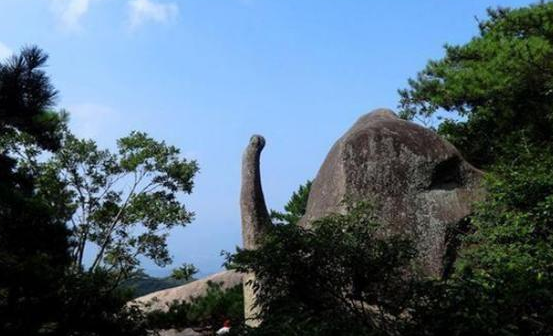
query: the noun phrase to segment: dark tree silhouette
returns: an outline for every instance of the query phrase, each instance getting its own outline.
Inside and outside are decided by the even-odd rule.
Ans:
[[[68,232],[65,227],[65,219],[55,216],[45,200],[36,195],[34,176],[31,172],[20,166],[13,152],[18,148],[13,140],[19,136],[28,136],[43,149],[56,150],[59,145],[59,131],[63,124],[63,117],[47,110],[53,106],[56,93],[43,69],[48,56],[34,46],[22,50],[20,54],[0,65],[0,334],[5,335],[18,334],[32,335],[55,319],[56,309],[51,309],[63,303],[57,293],[63,277],[64,268],[69,262],[67,251],[68,245]]]

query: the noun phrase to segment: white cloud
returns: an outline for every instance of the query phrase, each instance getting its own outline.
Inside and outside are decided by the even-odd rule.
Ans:
[[[103,142],[109,139],[113,140],[123,131],[127,131],[125,125],[129,124],[123,122],[121,114],[110,107],[93,103],[83,103],[71,106],[67,109],[69,113],[70,121],[70,129],[79,137],[84,138],[88,138],[96,140],[103,144]]]
[[[160,3],[150,0],[129,0],[128,4],[129,6],[129,23],[131,28],[135,28],[149,21],[160,23],[167,23],[175,19],[178,14],[178,8],[177,4],[173,2],[167,3]]]
[[[50,0],[52,3],[52,7],[54,11],[58,17],[63,28],[70,30],[77,30],[81,28],[80,23],[81,19],[87,12],[89,10],[90,4],[93,0]]]
[[[13,51],[7,46],[1,42],[0,43],[0,60],[3,60],[7,58],[13,54]]]

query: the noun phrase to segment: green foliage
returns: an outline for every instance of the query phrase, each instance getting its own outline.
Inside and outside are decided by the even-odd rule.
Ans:
[[[49,78],[42,69],[46,63],[48,56],[36,47],[23,48],[20,54],[15,56],[0,64],[0,139],[9,138],[17,134],[22,133],[32,137],[34,142],[42,148],[53,150],[59,147],[60,129],[63,125],[63,119],[61,115],[48,111],[53,104],[57,93],[50,82]]]
[[[137,308],[127,306],[128,295],[116,287],[119,275],[102,269],[83,272],[73,267],[70,249],[75,250],[79,246],[66,225],[80,205],[88,211],[97,205],[71,188],[71,184],[92,186],[89,196],[99,191],[94,187],[102,184],[103,172],[114,170],[109,164],[102,167],[99,162],[109,162],[108,154],[95,150],[94,144],[79,142],[67,135],[66,114],[50,112],[56,93],[42,69],[48,57],[39,49],[33,47],[25,49],[17,56],[0,65],[0,335],[87,335],[92,336],[115,335],[146,335],[142,314]],[[67,144],[74,145],[74,157],[83,160],[72,167],[79,173],[62,171],[56,160],[67,154]],[[169,159],[166,164],[168,176],[175,176],[179,187],[183,185],[183,168]],[[43,158],[52,156],[53,160],[45,165]],[[162,181],[171,189],[171,181]]]
[[[171,277],[177,280],[182,280],[187,281],[191,280],[194,275],[199,271],[194,265],[185,263],[180,267],[176,269],[173,270]]]
[[[271,211],[270,215],[273,220],[281,223],[292,224],[297,224],[298,222],[305,213],[307,205],[308,198],[312,183],[311,181],[307,181],[304,185],[300,185],[297,191],[292,194],[291,198],[285,206],[284,208],[286,212],[282,213],[274,210]]]
[[[149,328],[153,330],[172,329],[181,329],[190,328],[201,331],[213,331],[218,329],[222,325],[225,320],[230,320],[232,325],[237,326],[241,325],[244,319],[243,296],[242,285],[238,285],[226,290],[218,283],[209,282],[207,290],[204,296],[193,297],[190,301],[175,301],[169,304],[166,311],[156,310],[149,312],[146,317]]]
[[[421,284],[411,311],[413,324],[410,333],[417,335],[438,335],[443,334],[466,335],[553,335],[553,282],[553,235],[552,209],[553,203],[553,87],[553,2],[542,2],[515,10],[505,9],[489,10],[489,19],[480,23],[480,34],[463,46],[446,46],[446,57],[437,61],[431,61],[415,80],[409,80],[410,89],[400,90],[402,113],[405,118],[432,116],[444,109],[453,117],[445,120],[439,127],[439,132],[458,146],[470,161],[487,168],[485,187],[487,191],[486,200],[479,205],[471,219],[472,233],[462,238],[462,244],[452,278],[446,282],[430,282]]]
[[[22,166],[17,156],[14,138],[21,136],[28,137],[38,148],[54,150],[58,148],[60,136],[58,131],[62,128],[64,120],[60,115],[46,111],[52,106],[56,93],[42,69],[47,59],[46,55],[36,47],[22,49],[20,54],[0,64],[0,335],[35,335],[44,326],[57,318],[56,312],[63,304],[63,299],[59,294],[58,289],[61,285],[65,268],[70,261],[67,254],[68,242],[68,232],[65,227],[66,218],[58,217],[46,200],[36,194],[36,174]]]
[[[429,62],[425,69],[414,79],[409,79],[409,88],[399,91],[401,98],[400,106],[402,117],[411,119],[417,116],[426,117],[434,115],[440,111],[447,111],[449,116],[439,127],[439,132],[460,149],[468,160],[478,166],[487,166],[499,158],[509,154],[509,150],[513,145],[527,143],[545,146],[553,141],[553,2],[541,2],[534,5],[514,10],[502,8],[488,11],[489,19],[480,22],[480,34],[465,45],[445,45],[446,54],[443,59]]]
[[[372,209],[363,203],[350,208],[347,215],[333,215],[314,222],[311,231],[295,225],[276,225],[258,250],[239,250],[237,254],[229,257],[229,264],[240,271],[256,273],[254,287],[261,310],[260,317],[263,322],[261,326],[252,331],[256,335],[377,335],[391,333],[399,328],[399,324],[395,323],[409,301],[411,285],[405,274],[415,255],[413,245],[407,237],[396,235],[384,237],[379,232],[380,226],[372,214]]]
[[[70,223],[73,241],[71,252],[74,267],[78,272],[83,266],[83,256],[89,245],[97,246],[97,252],[90,268],[91,272],[101,266],[120,274],[122,279],[130,276],[139,264],[139,257],[144,256],[152,260],[159,266],[164,266],[172,262],[166,246],[167,231],[176,226],[183,226],[191,222],[193,215],[177,197],[181,194],[190,194],[193,186],[192,180],[198,169],[196,162],[181,158],[179,149],[153,139],[144,133],[134,131],[128,136],[118,140],[118,153],[99,149],[94,141],[78,139],[66,131],[61,148],[48,162],[41,164],[32,159],[27,160],[28,164],[41,173],[39,181],[44,196],[52,201],[53,205],[71,210]]]
[[[480,205],[473,219],[475,234],[466,238],[466,246],[459,264],[459,271],[462,279],[468,276],[490,292],[497,305],[498,327],[520,334],[531,335],[553,335],[553,313],[550,309],[553,305],[553,215],[553,155],[541,150],[536,153],[522,154],[520,162],[496,165],[493,174],[488,175],[487,188],[489,194],[486,202]]]
[[[93,271],[68,274],[64,282],[64,286],[60,289],[61,295],[64,299],[63,305],[57,313],[59,318],[48,326],[52,335],[77,335],[106,336],[110,335],[127,336],[144,336],[149,335],[146,328],[143,312],[136,306],[126,304],[131,298],[130,292],[121,290],[115,286],[116,280],[113,274],[100,269]]]
[[[410,310],[412,319],[408,334],[419,335],[439,335],[443,334],[464,335],[482,334],[487,335],[553,335],[553,272],[553,225],[551,213],[553,196],[553,172],[550,168],[553,163],[553,155],[544,152],[522,154],[520,162],[499,163],[487,176],[486,185],[488,193],[485,201],[479,205],[472,219],[473,233],[462,238],[463,245],[460,251],[453,276],[446,282],[421,282]]]

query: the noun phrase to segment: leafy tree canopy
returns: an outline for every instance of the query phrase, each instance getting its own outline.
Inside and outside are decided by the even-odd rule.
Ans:
[[[49,78],[42,69],[45,65],[48,58],[46,54],[36,47],[23,48],[20,54],[13,56],[0,65],[0,139],[6,138],[16,133],[22,132],[32,136],[38,145],[47,149],[55,149],[59,147],[60,131],[64,120],[63,115],[50,111],[57,94],[51,83]]]
[[[41,152],[32,146],[25,146],[24,163],[39,173],[39,194],[51,201],[52,207],[69,210],[69,224],[72,234],[71,254],[74,267],[77,271],[83,268],[85,251],[93,246],[94,258],[88,267],[90,271],[102,267],[117,273],[124,279],[138,268],[140,256],[149,258],[162,267],[172,262],[166,244],[168,230],[176,226],[183,226],[191,222],[194,214],[188,210],[180,199],[181,195],[191,193],[193,186],[193,178],[198,170],[197,163],[180,157],[180,149],[156,140],[141,132],[135,132],[117,141],[117,152],[113,153],[108,150],[99,149],[94,141],[78,139],[66,130],[60,149],[45,163],[37,159]]]
[[[417,78],[409,81],[409,89],[400,90],[402,114],[405,118],[430,117],[444,110],[449,117],[439,125],[438,131],[456,145],[471,162],[487,169],[485,187],[487,194],[485,201],[479,204],[471,220],[472,233],[464,237],[452,278],[447,282],[431,284],[432,289],[420,294],[420,299],[413,310],[413,334],[432,335],[454,332],[459,335],[483,334],[490,335],[551,335],[553,322],[550,310],[553,300],[551,269],[553,242],[551,219],[553,144],[553,2],[542,2],[518,9],[499,8],[488,11],[489,17],[480,23],[480,33],[467,44],[458,46],[447,46],[444,59],[430,62]]]
[[[273,220],[281,223],[292,224],[297,224],[306,211],[309,194],[311,188],[312,182],[308,180],[305,184],[299,186],[298,190],[293,193],[290,199],[284,208],[285,212],[280,212],[273,210],[271,211],[270,215]]]
[[[23,48],[21,53],[0,64],[0,335],[34,335],[43,326],[57,319],[57,309],[63,305],[63,299],[58,290],[61,286],[65,268],[69,262],[67,251],[68,245],[68,232],[65,226],[65,218],[56,214],[45,199],[36,194],[36,174],[22,166],[15,152],[14,137],[26,135],[37,147],[54,150],[59,147],[60,131],[63,127],[64,117],[47,110],[52,107],[56,94],[47,75],[42,71],[48,57],[36,47]]]
[[[447,118],[439,125],[439,132],[460,149],[469,161],[481,167],[494,163],[498,158],[513,153],[509,150],[515,145],[534,144],[538,146],[549,146],[553,138],[553,2],[541,2],[534,5],[517,9],[488,9],[489,18],[479,23],[480,33],[465,45],[445,45],[445,58],[429,62],[425,69],[419,73],[415,79],[410,79],[408,88],[399,91],[401,98],[400,104],[401,114],[404,118],[429,117],[445,110]]]
[[[190,222],[193,216],[178,199],[179,195],[190,193],[193,186],[192,179],[198,168],[196,163],[180,158],[178,149],[151,138],[144,133],[134,132],[118,141],[118,153],[98,149],[93,141],[79,140],[67,131],[65,112],[51,112],[56,93],[43,69],[47,56],[36,47],[30,47],[0,65],[0,335],[147,335],[142,312],[126,304],[131,297],[117,285],[138,266],[138,257],[146,256],[163,266],[170,261],[166,245],[167,229]],[[98,253],[88,271],[83,268],[83,255],[86,244],[95,244]]]
[[[411,306],[412,322],[408,335],[441,335],[445,334],[464,335],[553,335],[553,314],[551,310],[553,303],[553,224],[552,220],[553,198],[553,156],[549,153],[522,154],[523,160],[518,164],[496,164],[492,173],[488,174],[485,184],[488,191],[487,199],[479,205],[471,219],[473,233],[462,238],[462,244],[452,277],[447,282],[433,281],[421,285]]]
[[[275,225],[258,250],[239,250],[237,254],[229,257],[229,264],[240,271],[256,273],[254,287],[261,310],[261,326],[251,331],[255,335],[373,335],[391,333],[398,330],[400,325],[396,321],[405,308],[411,288],[410,280],[404,276],[416,252],[408,237],[397,235],[382,237],[377,233],[380,226],[372,214],[372,209],[363,203],[350,208],[347,215],[333,215],[314,222],[311,231],[295,225]]]
[[[194,265],[185,263],[180,266],[180,267],[173,270],[171,276],[173,279],[178,280],[188,281],[193,279],[193,276],[199,271]]]

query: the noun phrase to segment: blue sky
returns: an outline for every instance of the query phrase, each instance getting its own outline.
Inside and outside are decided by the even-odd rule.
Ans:
[[[193,195],[183,198],[188,207],[196,212],[196,220],[186,228],[173,231],[168,242],[176,264],[193,261],[204,274],[218,271],[223,260],[219,255],[220,250],[233,250],[240,242],[239,191],[241,153],[251,134],[258,133],[266,136],[267,146],[262,157],[262,176],[266,199],[270,208],[281,209],[298,185],[314,177],[331,145],[360,115],[378,107],[396,108],[398,100],[397,89],[405,87],[407,79],[423,68],[427,60],[443,55],[443,44],[467,42],[478,31],[475,17],[484,18],[486,7],[501,5],[515,7],[526,5],[531,1],[499,0],[343,0],[0,0],[0,59],[28,44],[36,44],[51,55],[48,71],[60,93],[58,106],[71,112],[71,126],[76,135],[96,139],[102,146],[113,147],[115,140],[133,130],[141,130],[180,148],[186,157],[198,160],[201,168]],[[145,262],[144,267],[153,275],[168,273]]]

